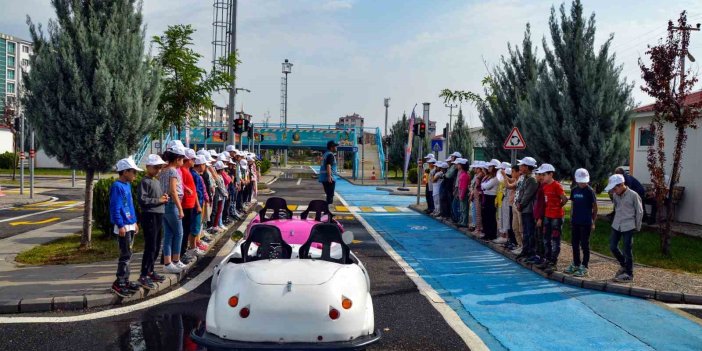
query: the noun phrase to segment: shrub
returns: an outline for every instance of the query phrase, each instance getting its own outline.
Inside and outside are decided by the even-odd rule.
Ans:
[[[407,176],[408,181],[413,184],[416,184],[418,180],[417,167],[415,166],[411,168],[409,168]]]
[[[266,173],[270,170],[271,166],[271,161],[268,159],[264,159],[260,161],[258,165],[260,172],[261,176],[262,175]]]
[[[12,169],[16,167],[17,163],[16,154],[11,152],[7,152],[0,154],[0,169]]]
[[[101,230],[105,233],[104,237],[109,238],[113,230],[113,225],[110,220],[109,205],[109,190],[116,178],[111,177],[109,178],[101,179],[96,182],[93,189],[93,207],[92,211],[93,217],[93,225]],[[143,176],[143,173],[138,173],[136,178],[132,183],[132,197],[137,217],[140,218],[141,213],[137,198],[137,190]]]

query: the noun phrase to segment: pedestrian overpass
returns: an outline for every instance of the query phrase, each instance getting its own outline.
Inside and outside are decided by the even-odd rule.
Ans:
[[[327,141],[334,140],[339,144],[338,150],[352,156],[353,169],[355,178],[365,177],[369,179],[373,177],[380,179],[384,177],[384,169],[385,157],[379,128],[364,128],[358,127],[338,128],[334,125],[306,124],[277,124],[255,123],[253,127],[253,140],[249,140],[247,133],[235,136],[236,146],[248,151],[253,145],[252,152],[257,152],[261,150],[290,150],[297,149],[326,150]],[[227,143],[227,124],[218,123],[208,127],[207,139],[204,126],[191,127],[189,131],[189,147],[197,149],[206,148],[222,151]],[[143,139],[139,149],[134,156],[136,163],[142,162],[148,150],[152,150],[158,142],[148,136]],[[164,145],[177,134],[175,131],[164,136]],[[185,141],[186,131],[182,131],[179,139]],[[359,138],[363,133],[365,145],[359,144]],[[371,139],[368,134],[375,134]],[[154,148],[159,150],[159,145]]]

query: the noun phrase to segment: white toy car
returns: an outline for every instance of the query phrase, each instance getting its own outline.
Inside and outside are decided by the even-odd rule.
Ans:
[[[300,218],[294,218],[282,198],[270,198],[258,216],[248,227],[246,238],[239,241],[233,250],[215,269],[212,281],[212,294],[208,304],[205,327],[192,333],[193,341],[210,349],[294,349],[298,350],[321,349],[363,349],[380,339],[382,333],[374,328],[374,314],[368,275],[363,265],[347,246],[353,236],[348,232],[342,233],[342,226],[333,217],[324,201],[314,200]],[[307,219],[308,211],[316,211],[315,219]],[[266,211],[272,209],[274,213],[269,219],[265,217]]]

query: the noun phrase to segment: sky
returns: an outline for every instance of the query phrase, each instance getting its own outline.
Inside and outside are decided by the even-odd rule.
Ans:
[[[543,57],[542,40],[548,33],[547,23],[552,6],[559,7],[561,2],[533,0],[526,1],[506,0],[476,1],[446,0],[238,0],[237,45],[242,63],[238,69],[237,87],[249,89],[251,93],[239,92],[235,107],[253,115],[254,123],[263,121],[268,112],[272,123],[280,121],[280,96],[281,64],[287,57],[293,64],[288,87],[288,123],[334,124],[340,116],[357,113],[364,117],[366,126],[384,128],[384,98],[390,97],[389,124],[395,121],[405,112],[410,113],[415,104],[420,115],[424,101],[431,103],[430,118],[438,122],[439,130],[449,120],[449,110],[438,96],[443,88],[482,92],[481,81],[507,51],[508,43],[521,45],[526,22],[531,23],[533,41]],[[687,10],[690,23],[702,22],[702,0],[665,1],[639,0],[583,0],[586,14],[595,13],[597,26],[596,42],[599,47],[612,33],[617,63],[623,66],[623,77],[635,84],[633,96],[637,104],[647,104],[652,100],[642,92],[638,58],[643,57],[648,44],[654,44],[664,35],[669,19],[676,20],[681,10]],[[196,28],[194,49],[204,56],[199,64],[209,71],[212,53],[212,0],[144,0],[143,10],[148,38],[163,33],[170,24],[191,24]],[[54,15],[49,0],[0,0],[0,32],[28,39],[27,14],[37,23],[45,23]],[[702,60],[702,32],[692,32],[690,53]],[[481,125],[474,106],[464,103],[461,107],[471,127]],[[215,100],[221,105],[228,103],[225,95],[219,95]],[[689,67],[698,73],[700,64],[687,62]]]

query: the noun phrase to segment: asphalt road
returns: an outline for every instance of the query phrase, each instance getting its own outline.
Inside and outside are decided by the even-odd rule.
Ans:
[[[42,192],[42,195],[55,197],[56,201],[51,201],[12,207],[0,210],[0,239],[6,238],[32,230],[80,216],[82,215],[83,208],[82,204],[84,196],[84,190],[80,188],[73,189],[69,188],[63,188],[61,189],[53,189]]]
[[[0,350],[36,350],[40,349],[63,350],[199,350],[188,337],[191,330],[201,324],[205,317],[210,285],[208,280],[196,289],[180,297],[158,305],[117,317],[75,323],[47,324],[5,324],[1,326],[3,336],[0,340]],[[357,242],[351,248],[363,262],[369,272],[375,312],[375,325],[384,332],[384,338],[370,349],[375,350],[467,350],[465,344],[440,315],[419,292],[416,287],[399,266],[383,251],[359,222],[348,216],[341,216],[341,220],[346,229],[354,232]],[[306,205],[310,200],[323,198],[323,193],[320,184],[308,178],[300,180],[292,177],[279,180],[271,186],[278,196],[286,198],[289,204]],[[266,197],[259,197],[264,202]]]

